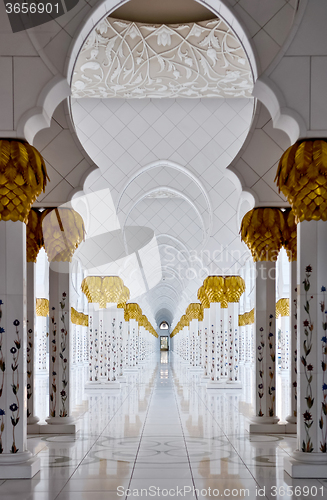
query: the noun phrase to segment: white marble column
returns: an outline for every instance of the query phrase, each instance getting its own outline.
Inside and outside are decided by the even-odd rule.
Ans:
[[[72,416],[72,407],[71,376],[72,354],[71,321],[70,316],[71,312],[70,297],[70,270],[71,264],[68,262],[52,262],[50,265],[49,280],[49,307],[50,311],[49,352],[50,359],[49,364],[49,416],[46,420],[48,425],[44,427],[43,432],[52,434],[55,433],[76,433],[78,429],[77,424]]]
[[[198,320],[196,319],[191,319],[189,325],[189,332],[190,352],[190,367],[195,368],[196,368],[196,338],[198,330]]]
[[[276,369],[277,365],[276,346],[276,329],[275,312],[276,296],[275,285],[276,271],[275,262],[264,261],[256,263],[256,292],[255,315],[255,360],[256,382],[255,414],[249,427],[249,432],[279,432],[277,424],[279,419],[276,415]]]
[[[130,318],[127,324],[128,340],[128,347],[127,351],[128,365],[125,371],[129,372],[133,372],[137,371],[136,362],[136,336],[138,329],[138,323],[135,318]]]
[[[210,380],[207,385],[207,389],[213,389],[220,385],[221,379],[221,352],[222,348],[221,341],[220,330],[221,326],[220,322],[221,316],[221,307],[219,302],[212,302],[209,309],[210,319],[209,361],[210,373]]]
[[[209,377],[209,332],[210,312],[209,314],[210,309],[204,307],[203,329],[203,344],[202,342],[203,349],[203,368],[204,366],[203,375],[203,379],[208,379]]]
[[[118,355],[118,379],[120,383],[125,382],[124,374],[125,362],[126,338],[126,324],[124,318],[124,308],[117,308],[117,320],[118,334],[117,332],[118,340],[118,349],[117,347]]]
[[[203,368],[203,324],[203,319],[202,321],[198,321],[198,343],[197,347],[198,359],[198,366],[201,368]]]
[[[25,224],[21,222],[1,221],[0,226],[0,333],[0,469],[0,479],[21,478],[32,478],[40,469],[40,460],[27,450],[27,399],[26,394],[27,377],[26,356],[27,342],[26,319],[26,231]]]
[[[227,380],[228,378],[228,359],[229,355],[228,350],[229,323],[228,308],[223,308],[221,312],[221,343],[222,347],[221,366],[222,373],[221,378]]]
[[[245,326],[245,363],[247,364],[251,362],[251,329],[249,324],[248,324],[246,325]]]
[[[297,423],[297,290],[301,288],[297,283],[297,260],[292,260],[290,267],[290,298],[289,302],[290,326],[290,343],[289,347],[290,353],[290,361],[291,379],[290,390],[291,412],[289,416],[285,419],[289,424],[294,425]]]
[[[282,315],[281,318],[281,370],[288,371],[289,369],[289,353],[290,355],[289,347],[289,343],[290,337],[289,332],[290,328],[290,320],[289,316],[286,316]]]
[[[239,380],[239,343],[238,330],[239,302],[229,302],[228,305],[229,329],[228,340],[228,379],[227,383],[236,388],[240,388],[242,387]]]
[[[89,355],[88,353],[89,363],[89,374],[88,381],[87,385],[92,382],[97,382],[99,377],[99,361],[98,357],[99,353],[98,346],[98,340],[99,318],[99,309],[97,304],[91,303],[89,305],[89,316],[88,335]]]
[[[36,330],[36,312],[35,308],[36,300],[35,287],[36,289],[36,277],[35,270],[36,264],[33,262],[28,262],[27,265],[27,357],[26,355],[27,363],[27,416],[28,432],[38,433],[37,423],[39,420],[35,413],[35,355],[37,348],[36,343],[37,339]]]
[[[109,303],[104,311],[103,309],[103,315],[104,329],[106,333],[107,342],[106,347],[106,357],[107,367],[106,376],[103,380],[103,384],[107,387],[120,389],[120,384],[117,380],[118,372],[118,358],[117,354],[118,336],[119,327],[117,317],[118,310],[115,303]]]
[[[327,465],[327,320],[327,304],[326,300],[327,276],[326,251],[327,245],[327,223],[322,221],[305,221],[298,224],[297,233],[297,270],[299,287],[298,292],[297,312],[298,324],[298,355],[297,406],[297,439],[298,449],[292,454],[293,458],[284,461],[284,467],[287,473],[293,477],[319,478],[326,477]]]

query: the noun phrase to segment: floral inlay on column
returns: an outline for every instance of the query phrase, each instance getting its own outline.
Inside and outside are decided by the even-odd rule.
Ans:
[[[326,302],[325,301],[325,297],[326,287],[322,285],[321,290],[324,295],[324,299],[320,304],[322,315],[322,326],[324,333],[323,337],[321,338],[322,344],[322,358],[321,365],[323,374],[322,378],[322,382],[323,400],[321,404],[321,415],[319,423],[319,428],[320,426],[322,436],[320,445],[320,449],[323,453],[327,453],[327,338],[326,334],[327,330],[327,312],[325,309]]]
[[[112,323],[112,337],[111,348],[109,352],[111,352],[112,358],[112,381],[116,381],[116,347],[115,328],[115,324],[116,322],[115,318],[113,318]]]
[[[52,377],[50,397],[50,416],[55,418],[56,414],[55,407],[56,409],[56,399],[57,387],[56,378],[57,374],[54,368],[55,363],[57,355],[57,342],[56,338],[57,334],[57,328],[54,313],[55,309],[56,308],[52,307],[52,314],[51,318],[52,330],[52,334],[50,358],[50,372]]]
[[[29,401],[33,394],[33,385],[31,384],[31,380],[33,373],[33,371],[34,367],[30,364],[33,360],[31,354],[33,347],[33,330],[29,328],[28,330],[27,347],[27,417],[31,416],[31,412],[29,406]]]
[[[5,373],[5,360],[3,352],[3,333],[5,333],[5,329],[1,326],[2,312],[2,308],[3,302],[4,301],[0,300],[0,369],[2,373],[1,379],[0,390],[0,399],[1,397],[3,392]],[[5,410],[4,410],[0,408],[1,423],[0,424],[0,454],[3,453],[2,439],[2,435],[4,431],[5,426],[4,421]]]
[[[92,381],[93,379],[93,342],[92,338],[93,330],[93,316],[91,315],[89,315],[89,326],[88,330],[89,344],[89,381]]]
[[[262,411],[262,407],[261,403],[262,399],[264,396],[264,365],[263,367],[264,352],[265,344],[263,335],[264,329],[263,327],[260,327],[260,344],[257,349],[258,349],[258,353],[259,373],[260,382],[258,385],[258,393],[260,404],[258,414],[258,416],[264,416],[264,413]]]
[[[119,376],[122,376],[123,374],[123,326],[122,321],[120,321],[119,326]]]
[[[275,375],[275,348],[274,335],[271,331],[272,322],[274,317],[271,313],[270,315],[268,339],[269,353],[272,362],[269,368],[269,376],[270,380],[269,383],[268,392],[270,400],[269,410],[269,416],[275,416],[275,387],[273,383]]]
[[[16,453],[20,450],[16,447],[15,440],[15,428],[20,420],[19,413],[20,408],[18,396],[19,386],[19,374],[18,370],[19,362],[19,354],[21,346],[21,342],[18,327],[21,323],[16,319],[13,323],[16,329],[16,339],[14,342],[15,346],[10,349],[13,358],[11,366],[12,374],[12,391],[15,397],[16,402],[11,404],[9,408],[12,413],[11,415],[12,433],[13,438],[12,445],[10,452],[12,453]]]
[[[302,452],[312,452],[314,451],[310,434],[310,428],[312,427],[313,421],[312,413],[310,411],[314,404],[314,400],[312,390],[312,378],[313,365],[307,361],[313,346],[312,339],[314,326],[311,320],[310,311],[310,301],[312,297],[308,298],[308,293],[310,289],[310,277],[312,272],[312,268],[309,264],[306,268],[305,279],[303,282],[305,293],[305,302],[304,309],[307,315],[307,319],[303,320],[304,332],[306,338],[303,343],[304,355],[301,356],[301,362],[303,365],[307,384],[306,389],[306,397],[305,397],[307,408],[303,415],[306,435],[306,440],[303,440],[302,447]]]
[[[294,327],[295,333],[296,343],[297,345],[297,299],[294,299]],[[293,349],[294,363],[294,371],[297,377],[297,348]],[[294,391],[293,394],[295,400],[297,403],[297,381],[294,381],[293,384]],[[297,409],[295,409],[294,412],[294,416],[297,417]],[[297,289],[295,289],[295,292],[297,292]]]
[[[61,332],[60,351],[59,355],[61,362],[62,373],[61,374],[61,392],[60,390],[61,404],[60,417],[64,417],[69,416],[65,405],[67,398],[67,390],[68,380],[67,376],[68,360],[66,356],[67,343],[68,333],[66,325],[66,321],[67,311],[64,311],[66,298],[66,292],[63,292],[62,296],[62,300],[60,301],[61,313],[60,319],[61,323]]]

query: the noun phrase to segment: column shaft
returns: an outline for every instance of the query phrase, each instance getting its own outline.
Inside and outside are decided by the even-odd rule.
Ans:
[[[256,262],[256,293],[255,316],[255,349],[256,383],[255,416],[253,420],[259,424],[275,424],[280,420],[276,416],[276,366],[276,333],[275,310],[276,297],[275,288],[275,262]],[[250,425],[250,432],[256,431],[254,426]]]
[[[0,478],[4,479],[15,478],[31,478],[40,470],[39,459],[33,458],[31,453],[27,450],[27,406],[26,387],[27,383],[26,356],[27,345],[26,316],[26,231],[24,222],[8,222],[0,221],[0,311],[0,442]]]
[[[28,262],[27,265],[27,422],[28,426],[36,424],[39,420],[35,413],[35,355],[37,347],[36,342],[37,338],[36,333],[36,318],[35,303],[36,299],[35,288],[36,283],[35,268],[35,262]]]

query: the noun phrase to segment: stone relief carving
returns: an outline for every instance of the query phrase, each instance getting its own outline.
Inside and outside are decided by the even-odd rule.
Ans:
[[[108,17],[100,22],[87,39],[77,61],[73,75],[72,90],[72,97],[96,97],[100,98],[117,97],[125,98],[186,97],[251,97],[253,86],[252,72],[247,57],[241,44],[229,27],[221,20],[217,18],[204,22],[175,25],[149,25],[118,20]]]

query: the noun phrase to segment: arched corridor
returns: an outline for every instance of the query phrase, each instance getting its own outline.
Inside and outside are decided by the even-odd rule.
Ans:
[[[326,95],[327,61],[326,0],[64,0],[60,3],[14,3],[6,2],[0,8],[0,495],[11,500],[98,500],[151,495],[150,486],[164,488],[161,495],[200,499],[213,497],[316,498],[327,496],[327,102]]]

